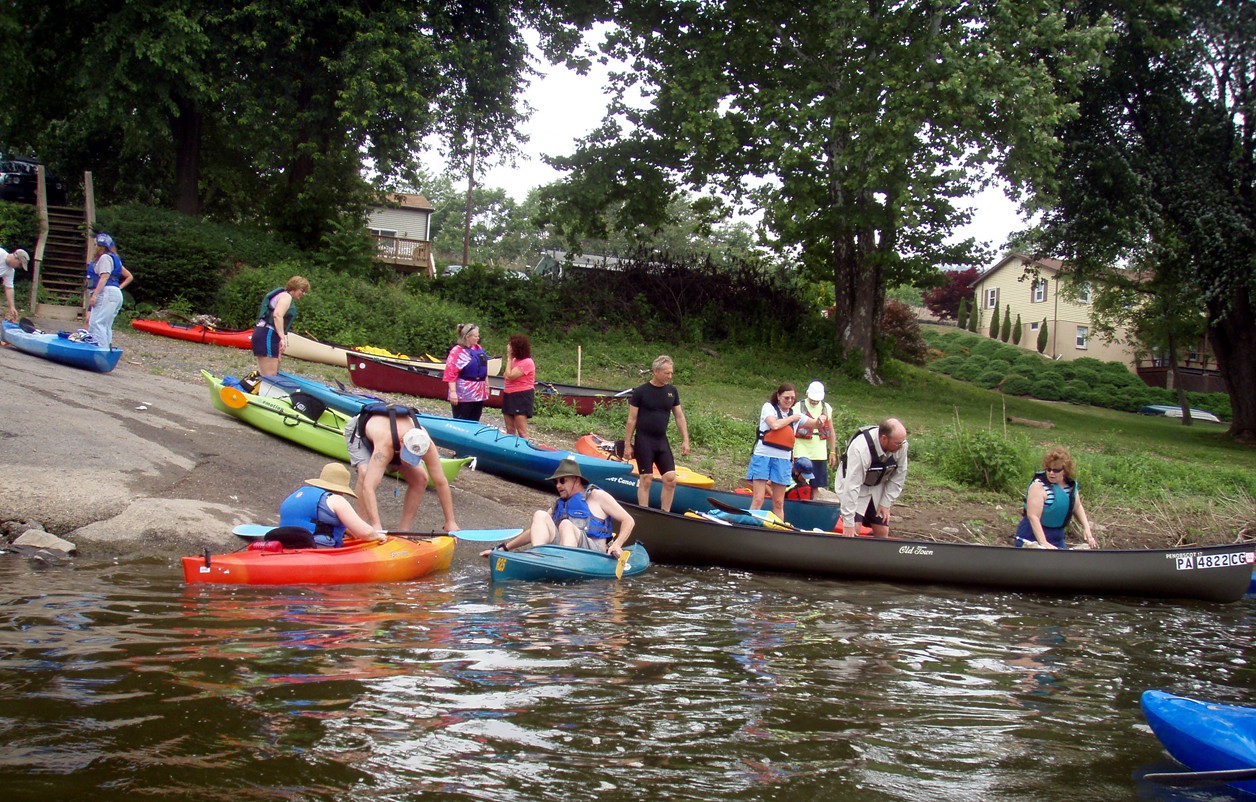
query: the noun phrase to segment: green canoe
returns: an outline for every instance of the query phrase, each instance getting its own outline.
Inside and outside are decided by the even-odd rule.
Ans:
[[[219,410],[263,431],[283,438],[331,458],[348,463],[349,458],[343,432],[349,416],[330,408],[324,409],[316,422],[296,411],[287,399],[259,396],[242,392],[230,386],[224,388],[222,381],[203,369],[202,375],[209,387],[213,405]],[[445,458],[441,460],[447,479],[452,483],[462,468],[473,462],[473,458],[468,457],[459,459]]]

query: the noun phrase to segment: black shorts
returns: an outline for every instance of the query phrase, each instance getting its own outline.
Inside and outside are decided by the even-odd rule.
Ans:
[[[269,326],[255,326],[251,338],[252,351],[254,356],[280,358],[280,339],[276,330]]]
[[[855,520],[857,524],[863,524],[867,526],[888,526],[888,524],[879,514],[874,501],[870,499],[867,509],[862,515],[856,513]]]
[[[649,475],[656,467],[660,475],[675,471],[675,461],[667,439],[642,435],[639,431],[634,438],[634,457],[640,473]]]
[[[535,388],[521,391],[504,393],[503,398],[503,414],[507,416],[524,416],[530,419],[534,414]]]

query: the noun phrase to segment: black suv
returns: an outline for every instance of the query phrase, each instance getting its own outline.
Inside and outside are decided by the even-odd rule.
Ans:
[[[25,203],[36,203],[37,177],[36,169],[40,162],[36,159],[25,157],[0,157],[0,200],[13,201]],[[66,202],[66,190],[64,181],[45,172],[45,178],[48,204],[54,206],[64,206]]]

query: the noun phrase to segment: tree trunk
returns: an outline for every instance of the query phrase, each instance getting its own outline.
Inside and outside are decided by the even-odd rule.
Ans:
[[[1184,386],[1178,373],[1179,358],[1176,335],[1171,329],[1168,334],[1168,365],[1166,371],[1166,388],[1175,391],[1179,406],[1182,412],[1182,425],[1187,426],[1192,425],[1189,405]]]
[[[862,244],[867,238],[851,232],[835,236],[832,256],[835,294],[834,320],[836,329],[836,345],[846,358],[857,357],[865,380],[873,384],[881,383],[875,341],[883,299],[882,272],[879,259]]]
[[[185,100],[177,99],[178,113],[173,122],[173,133],[176,149],[175,180],[175,209],[180,213],[193,216],[199,215],[201,208],[199,194],[199,173],[203,117],[201,113]]]
[[[1239,291],[1231,297],[1229,307],[1225,309],[1223,301],[1209,302],[1209,334],[1230,398],[1232,413],[1232,421],[1229,433],[1236,441],[1256,445],[1256,319],[1251,291]]]

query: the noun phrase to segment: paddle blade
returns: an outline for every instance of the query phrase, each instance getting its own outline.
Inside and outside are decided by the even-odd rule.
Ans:
[[[33,323],[29,318],[23,317],[19,320],[19,326],[23,332],[30,334],[36,333],[37,329]]]
[[[400,537],[432,537],[449,536],[469,542],[494,542],[511,539],[523,531],[520,527],[511,529],[495,529],[461,530],[452,532],[436,531],[425,532],[413,531],[388,531],[387,534]]]
[[[241,524],[233,528],[233,534],[244,539],[254,539],[261,538],[271,531],[274,527],[268,525],[248,524]]]
[[[625,548],[621,553],[617,559],[615,573],[617,579],[622,578],[625,567],[631,555],[631,550]]]
[[[220,390],[220,398],[227,407],[234,409],[244,409],[248,404],[248,400],[244,393],[237,388],[224,385]]]

